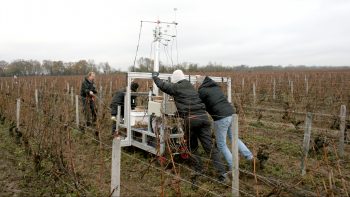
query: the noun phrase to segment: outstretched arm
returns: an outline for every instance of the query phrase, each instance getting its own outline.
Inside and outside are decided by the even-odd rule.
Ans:
[[[156,84],[159,89],[168,94],[172,96],[175,95],[175,84],[168,82],[165,81],[160,79],[158,76],[153,76],[154,83]]]

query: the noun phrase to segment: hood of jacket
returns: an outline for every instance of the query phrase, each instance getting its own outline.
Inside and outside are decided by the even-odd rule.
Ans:
[[[199,89],[206,87],[212,87],[219,86],[216,82],[211,79],[210,77],[206,76],[204,80],[203,79],[203,83],[199,86]]]

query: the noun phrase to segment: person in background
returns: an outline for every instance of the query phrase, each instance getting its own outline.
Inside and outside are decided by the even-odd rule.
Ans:
[[[199,97],[204,102],[207,111],[211,116],[214,121],[215,137],[218,148],[223,155],[228,164],[230,169],[232,169],[232,154],[227,146],[226,141],[227,134],[231,143],[232,143],[232,131],[231,127],[232,121],[232,116],[235,112],[235,109],[228,101],[220,87],[217,83],[207,76],[206,77],[197,75],[197,81],[200,85],[198,89]],[[239,151],[247,160],[252,161],[253,155],[244,143],[238,138],[238,147]]]
[[[154,82],[160,90],[169,95],[173,96],[179,116],[184,119],[185,134],[191,156],[192,162],[193,160],[195,173],[190,176],[194,183],[200,173],[201,175],[203,168],[202,162],[198,154],[198,140],[200,141],[202,146],[206,153],[210,156],[214,166],[219,175],[218,181],[223,182],[228,182],[228,175],[222,162],[221,161],[219,152],[212,142],[211,133],[211,125],[205,110],[205,106],[200,99],[198,93],[190,82],[185,77],[181,70],[175,70],[171,77],[171,82],[167,82],[158,78],[159,72],[153,72],[152,75]]]
[[[91,126],[95,124],[96,120],[96,111],[95,98],[95,94],[97,94],[96,87],[94,81],[95,77],[95,73],[93,72],[89,72],[87,76],[84,79],[81,86],[81,91],[80,96],[82,97],[83,109],[86,120],[86,126]],[[90,109],[90,113],[89,111]],[[90,118],[91,116],[91,120]]]
[[[121,106],[121,110],[120,115],[121,121],[124,117],[124,100],[126,89],[127,88],[122,88],[115,93],[112,99],[112,101],[110,105],[111,111],[111,119],[114,121],[116,121],[118,106]],[[137,92],[137,90],[139,86],[139,84],[135,82],[132,82],[130,88],[132,92]],[[134,109],[136,106],[136,100],[137,96],[133,95],[131,95],[131,109]],[[112,126],[112,134],[113,136],[116,129],[116,125],[114,123]]]

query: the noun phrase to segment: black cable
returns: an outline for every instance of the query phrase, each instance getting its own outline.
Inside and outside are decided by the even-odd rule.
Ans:
[[[132,71],[134,72],[135,71],[135,67],[137,56],[138,53],[140,40],[142,28],[142,20],[140,23],[140,27],[138,39],[137,47],[134,60]]]

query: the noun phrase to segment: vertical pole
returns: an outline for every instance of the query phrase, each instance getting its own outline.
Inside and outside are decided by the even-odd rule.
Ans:
[[[303,177],[306,173],[306,160],[308,155],[310,139],[311,135],[311,130],[312,116],[310,112],[308,112],[306,116],[305,125],[304,135],[303,146],[303,152],[301,160],[301,173]]]
[[[124,124],[126,124],[127,133],[126,142],[127,140],[127,145],[130,146],[131,144],[132,135],[131,128],[130,116],[131,108],[131,92],[130,88],[132,80],[131,77],[128,76],[127,78],[127,82],[126,93],[124,99]],[[124,140],[123,141],[124,143]]]
[[[35,89],[35,96],[36,110],[38,111],[39,110],[38,105],[38,89]]]
[[[256,103],[256,87],[254,82],[253,84],[253,98],[254,106]]]
[[[155,42],[156,42],[155,46],[155,50],[154,67],[154,72],[159,72],[159,61],[160,45],[160,27],[158,22],[155,30]],[[158,88],[154,82],[153,85],[153,92],[157,97],[159,92]]]
[[[309,90],[308,84],[308,80],[305,74],[305,83],[306,93],[307,96],[308,92],[308,88]]]
[[[74,105],[74,89],[72,85],[71,89],[70,94],[71,92],[71,103],[73,107]]]
[[[121,107],[122,106],[118,105],[117,110],[117,116],[116,127],[116,131],[119,131],[120,118],[121,114]]]
[[[232,83],[231,78],[227,78],[227,92],[228,102],[231,103],[232,103]]]
[[[290,84],[291,88],[291,94],[293,98],[294,87],[293,86],[293,81],[291,81],[291,86]]]
[[[233,131],[232,148],[232,172],[232,196],[234,197],[238,197],[239,195],[239,166],[238,147],[238,116],[237,114],[233,114],[232,116],[233,120],[232,125]]]
[[[120,195],[120,180],[121,154],[121,140],[119,136],[113,139],[112,152],[112,156],[111,183],[111,195],[109,196],[115,197],[119,197]]]
[[[69,94],[69,86],[70,88],[68,81],[67,83],[67,94]]]
[[[16,115],[16,126],[19,131],[19,127],[20,123],[19,125],[20,117],[20,101],[21,103],[20,98],[17,99]]]
[[[99,109],[101,109],[102,101],[103,94],[103,90],[102,85],[100,85],[99,94]]]
[[[79,129],[79,106],[78,108],[79,104],[79,98],[77,94],[75,97],[76,111],[76,124]]]
[[[339,141],[339,156],[341,159],[344,155],[344,137],[346,118],[346,107],[345,105],[341,105],[340,116],[340,124]]]
[[[244,92],[244,84],[245,86],[244,78],[242,78],[242,95]]]
[[[109,91],[111,96],[112,94],[112,84],[113,86],[112,81],[110,81],[110,90]]]
[[[276,81],[274,78],[273,83],[273,100],[277,99],[276,98]]]

